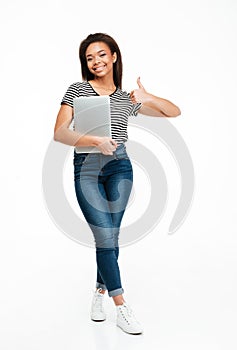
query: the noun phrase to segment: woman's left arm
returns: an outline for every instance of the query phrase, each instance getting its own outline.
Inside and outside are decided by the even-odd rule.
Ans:
[[[139,79],[138,77],[137,82],[139,88],[132,91],[130,94],[131,101],[135,104],[136,103],[141,103],[142,105],[139,111],[141,114],[150,116],[159,117],[176,117],[180,115],[181,113],[180,109],[176,105],[171,102],[167,100],[153,95],[147,92],[143,86],[140,81],[140,77]]]

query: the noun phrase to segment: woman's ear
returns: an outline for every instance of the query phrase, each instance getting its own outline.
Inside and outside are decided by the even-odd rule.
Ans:
[[[113,62],[114,64],[117,60],[117,53],[115,51],[113,54]]]

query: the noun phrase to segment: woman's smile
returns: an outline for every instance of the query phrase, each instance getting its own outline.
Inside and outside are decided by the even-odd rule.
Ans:
[[[102,65],[94,67],[93,66],[93,70],[96,72],[100,72],[103,71],[106,66],[107,65]]]
[[[96,76],[100,77],[104,76],[108,74],[111,76],[111,81],[113,78],[113,65],[114,61],[116,58],[116,54],[111,53],[110,49],[105,43],[101,42],[96,42],[90,44],[87,49],[86,52],[87,65],[90,72]]]

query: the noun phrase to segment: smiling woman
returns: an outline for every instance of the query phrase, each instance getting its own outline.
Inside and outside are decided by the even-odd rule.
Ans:
[[[109,48],[105,43],[101,42],[96,42],[98,43],[93,43],[89,45],[86,51],[87,66],[89,70],[93,75],[93,80],[89,81],[95,90],[101,95],[106,95],[111,94],[115,91],[116,87],[113,80],[113,64],[116,62],[117,56],[116,52],[112,53]]]
[[[95,146],[100,153],[77,153],[75,147],[74,156],[74,169],[75,191],[79,205],[94,236],[96,249],[97,273],[96,290],[94,294],[91,310],[91,319],[95,321],[103,321],[106,317],[103,305],[103,296],[107,289],[109,297],[112,297],[117,308],[117,325],[126,332],[133,334],[142,334],[142,328],[123,297],[123,290],[118,262],[119,252],[119,235],[121,223],[129,198],[132,187],[133,175],[132,165],[126,150],[125,144],[128,138],[127,131],[129,117],[134,116],[138,113],[159,117],[174,117],[180,114],[179,108],[169,101],[146,92],[138,77],[138,89],[133,90],[130,94],[122,90],[122,59],[119,47],[113,38],[106,34],[96,33],[88,36],[80,45],[79,53],[83,82],[73,83],[68,89],[62,100],[55,126],[54,140],[73,146]],[[110,98],[111,137],[101,137],[89,135],[82,135],[69,128],[73,117],[73,99],[82,96],[98,96],[107,94]]]
[[[89,63],[93,62],[93,57],[100,61],[107,56],[107,59],[109,59],[113,66],[112,77],[112,83],[117,87],[122,88],[122,59],[120,50],[115,40],[108,35],[104,35],[103,33],[98,33],[96,34],[90,35],[81,43],[79,51],[79,55],[81,63],[82,78],[87,81],[94,80],[96,77],[93,70],[91,71],[89,67]],[[88,63],[88,59],[91,60]]]

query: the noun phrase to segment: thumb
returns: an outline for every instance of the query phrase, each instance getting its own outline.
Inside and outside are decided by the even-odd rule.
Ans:
[[[110,142],[113,146],[117,147],[117,142],[115,140],[111,139],[110,138]]]
[[[140,77],[138,77],[137,80],[137,82],[139,89],[145,89],[143,85],[141,84]]]

